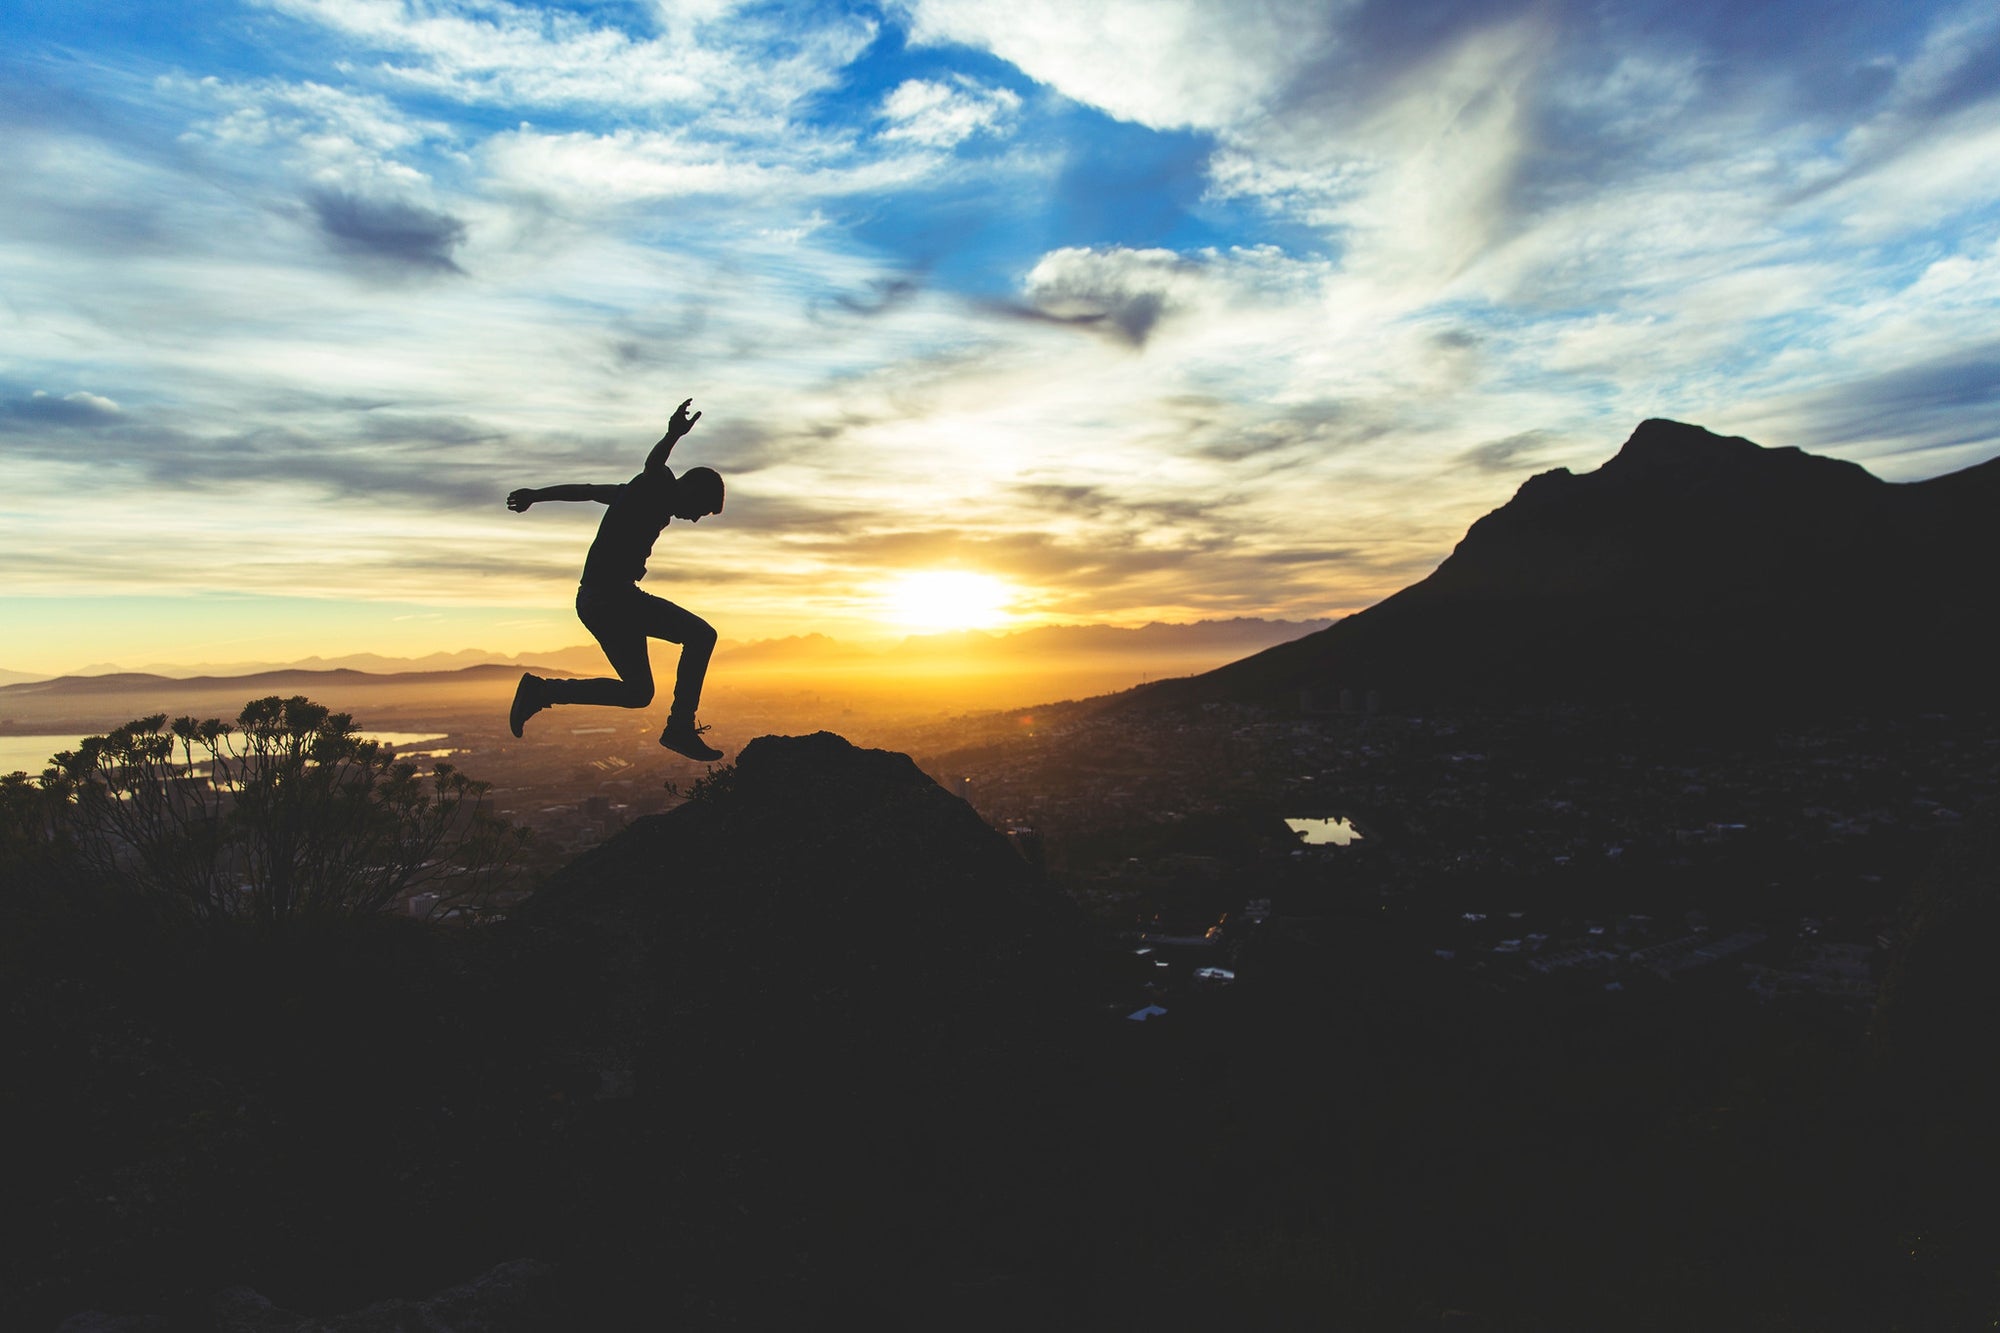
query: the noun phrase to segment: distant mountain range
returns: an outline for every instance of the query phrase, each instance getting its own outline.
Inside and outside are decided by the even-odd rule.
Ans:
[[[710,683],[717,689],[835,691],[843,701],[876,707],[921,705],[966,710],[1011,708],[1053,699],[1103,695],[1151,677],[1188,675],[1325,626],[1329,623],[1236,619],[1179,625],[1051,627],[1014,633],[915,636],[886,647],[863,647],[813,635],[731,646],[718,653]],[[608,669],[601,651],[593,644],[510,656],[473,653],[402,659],[363,655],[338,661],[367,663],[375,669],[330,665],[332,658],[244,673],[178,674],[112,671],[0,683],[0,730],[31,732],[95,729],[151,712],[233,716],[245,700],[266,695],[302,694],[333,707],[382,718],[390,708],[417,718],[488,695],[503,698],[523,667],[558,675],[603,675]],[[656,670],[672,660],[656,652]],[[496,658],[467,665],[465,656]]]
[[[1393,706],[1544,701],[1831,706],[1990,702],[2000,670],[1993,627],[2000,600],[2000,459],[1920,483],[1888,484],[1853,463],[1753,443],[1673,421],[1648,420],[1603,467],[1579,475],[1562,468],[1531,477],[1507,504],[1480,519],[1432,576],[1324,630],[1194,677],[1141,686],[1123,702],[1139,708],[1222,701],[1323,707],[1376,690]]]
[[[973,656],[996,663],[1059,656],[1161,658],[1163,672],[1194,658],[1204,666],[1327,627],[1332,621],[1236,618],[1186,623],[1155,622],[1134,629],[1107,625],[1051,626],[1008,632],[971,631],[911,636],[886,646],[843,642],[819,633],[747,642],[724,642],[717,654],[717,663],[780,668],[809,662],[818,666]],[[540,667],[593,675],[605,669],[602,653],[594,644],[584,643],[558,649],[506,654],[470,649],[411,658],[364,653],[281,662],[260,661],[188,665],[155,663],[136,668],[112,663],[95,663],[57,677],[0,669],[0,687],[48,682],[152,677],[186,681],[240,679],[286,673],[357,673],[384,677],[455,672],[475,667],[502,666],[515,670]]]
[[[306,689],[330,684],[342,686],[409,685],[496,680],[513,681],[519,668],[507,665],[489,664],[445,672],[420,671],[373,673],[349,669],[315,670],[284,668],[240,675],[174,677],[142,672],[117,672],[94,675],[71,675],[0,686],[0,700],[54,696],[79,697],[97,694],[122,694],[168,683],[183,691],[222,689],[235,694]]]
[[[0,734],[82,733],[118,725],[135,717],[154,714],[234,717],[247,700],[272,695],[304,695],[333,708],[381,716],[385,705],[452,705],[475,695],[504,699],[520,669],[509,665],[491,664],[447,672],[370,673],[352,670],[278,670],[235,676],[172,677],[130,672],[61,677],[0,686]]]

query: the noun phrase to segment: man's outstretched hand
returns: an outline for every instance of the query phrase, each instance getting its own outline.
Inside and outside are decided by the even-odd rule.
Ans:
[[[535,502],[536,492],[531,488],[523,488],[511,492],[506,499],[506,507],[513,512],[525,512]]]
[[[702,414],[698,412],[689,415],[692,398],[683,402],[674,413],[665,433],[653,447],[647,458],[645,466],[648,472],[664,467],[678,441],[691,430]]]
[[[703,413],[697,412],[690,415],[688,411],[692,401],[691,397],[682,403],[676,411],[666,431],[666,438],[670,441],[676,441],[689,432],[700,418]]]

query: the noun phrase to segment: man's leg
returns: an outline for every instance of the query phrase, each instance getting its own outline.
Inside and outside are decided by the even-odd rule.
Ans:
[[[578,617],[597,641],[618,677],[608,678],[543,679],[540,683],[541,704],[574,704],[638,708],[649,706],[656,691],[646,644],[647,602],[658,602],[635,589],[607,592],[580,590],[577,600]]]
[[[644,627],[647,635],[682,645],[669,717],[659,741],[662,745],[684,755],[704,761],[720,758],[722,752],[702,741],[695,720],[706,673],[717,639],[714,629],[702,618],[671,602],[642,593],[645,603]]]
[[[626,591],[579,590],[577,605],[579,617],[598,642],[619,678],[546,679],[524,676],[513,716],[522,721],[540,708],[559,703],[644,708],[653,700],[655,689],[647,645],[649,637],[681,644],[674,698],[662,745],[703,761],[721,757],[721,752],[701,741],[693,719],[717,637],[712,627],[688,610],[635,588]]]
[[[670,716],[692,718],[698,709],[706,674],[717,640],[716,632],[706,621],[673,603],[649,598],[655,605],[656,618],[648,623],[648,634],[681,645]]]

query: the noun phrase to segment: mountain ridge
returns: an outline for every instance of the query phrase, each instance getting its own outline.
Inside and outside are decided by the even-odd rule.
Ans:
[[[1720,435],[1683,423],[1653,418],[1641,424],[1612,459],[1586,474],[1557,469],[1530,477],[1507,503],[1478,519],[1432,575],[1330,627],[1197,676],[1137,687],[1119,706],[1154,707],[1225,701],[1324,707],[1342,691],[1378,691],[1399,704],[1611,701],[1820,705],[1890,695],[1936,700],[1970,698],[1994,669],[1978,626],[1990,609],[2000,547],[1981,517],[2000,493],[2000,458],[1920,483],[1887,483],[1850,462]]]

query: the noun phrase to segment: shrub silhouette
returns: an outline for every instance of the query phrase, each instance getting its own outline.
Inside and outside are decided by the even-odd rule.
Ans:
[[[665,788],[669,795],[694,803],[709,804],[725,801],[736,791],[736,766],[731,763],[713,766],[685,788],[672,781],[666,783]]]
[[[352,717],[299,697],[268,697],[248,702],[234,723],[153,715],[85,740],[77,750],[59,753],[39,779],[10,778],[0,796],[0,820],[12,859],[29,858],[119,883],[195,920],[245,919],[270,926],[299,917],[379,913],[416,891],[436,891],[436,910],[481,903],[528,834],[485,810],[488,787],[440,761],[427,774],[357,732]]]

